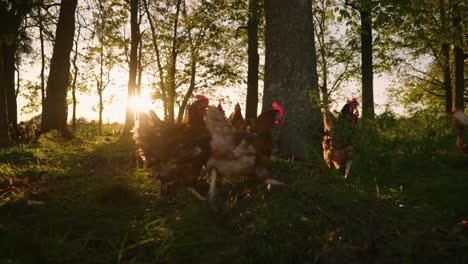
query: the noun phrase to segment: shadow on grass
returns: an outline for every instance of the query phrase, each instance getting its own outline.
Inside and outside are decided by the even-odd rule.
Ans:
[[[453,231],[453,227],[467,211],[462,208],[461,173],[467,167],[449,158],[430,159],[433,164],[423,167],[429,160],[416,157],[394,158],[391,165],[385,165],[384,158],[375,165],[367,168],[365,163],[358,164],[351,178],[345,180],[325,168],[305,166],[301,163],[276,160],[271,167],[274,177],[287,183],[286,187],[267,190],[265,186],[247,182],[220,184],[217,199],[221,212],[213,213],[206,203],[195,199],[187,192],[178,189],[170,201],[157,199],[156,183],[134,155],[134,147],[130,139],[112,140],[93,144],[83,153],[61,150],[59,152],[77,155],[69,162],[64,162],[67,173],[54,183],[33,196],[0,207],[0,262],[13,263],[403,263],[429,263],[433,260],[438,263],[463,263],[467,258],[467,244],[465,231]],[[26,205],[26,199],[40,199],[45,204],[33,206]],[[440,176],[434,170],[447,172]]]

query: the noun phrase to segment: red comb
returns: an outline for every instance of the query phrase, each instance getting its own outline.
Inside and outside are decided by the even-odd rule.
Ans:
[[[284,114],[284,110],[276,101],[272,103],[272,105],[273,109],[279,112],[279,116],[277,120],[275,120],[275,124],[281,124],[282,122],[282,118]]]
[[[349,100],[347,100],[347,103],[354,103],[358,105],[359,104],[357,100],[357,98],[352,98]]]
[[[278,111],[280,114],[280,116],[283,116],[284,115],[284,111],[282,107],[281,107],[276,101],[272,103],[272,105],[273,109]]]
[[[196,95],[196,97],[197,99],[202,101],[207,105],[209,105],[209,99],[203,95]]]
[[[217,107],[220,111],[224,112],[224,110],[220,102]]]

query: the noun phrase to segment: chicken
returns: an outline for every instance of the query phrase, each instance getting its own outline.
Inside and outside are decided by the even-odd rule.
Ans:
[[[242,115],[241,108],[238,102],[235,106],[234,112],[232,113],[231,114],[228,119],[229,124],[232,126],[234,132],[237,133],[241,133],[245,132],[245,121]]]
[[[217,107],[218,110],[222,112],[225,117],[226,117],[225,114],[225,112],[220,102]]]
[[[134,137],[136,144],[139,149],[139,153],[145,162],[146,167],[149,168],[160,183],[158,186],[161,187],[159,194],[162,194],[163,190],[169,183],[177,183],[187,187],[193,193],[199,198],[204,199],[193,188],[194,185],[201,172],[203,166],[208,159],[210,151],[209,148],[210,136],[204,122],[204,118],[208,101],[205,96],[197,96],[197,100],[191,104],[187,106],[186,115],[181,123],[170,124],[163,121],[152,111],[148,114],[141,112],[138,126],[135,130]]]
[[[322,143],[324,159],[330,169],[333,165],[337,170],[343,170],[345,167],[344,178],[348,177],[350,171],[354,149],[351,140],[352,136],[351,135],[357,123],[359,114],[357,110],[358,102],[354,97],[346,103],[343,107],[337,120],[327,109],[322,109],[324,128],[325,133],[323,137]]]
[[[263,113],[255,119],[250,127],[248,132],[239,137],[237,136],[242,135],[234,132],[234,129],[223,116],[221,112],[214,106],[209,106],[205,122],[208,130],[211,135],[210,148],[211,146],[211,154],[205,168],[210,174],[210,183],[208,195],[209,201],[213,206],[217,175],[228,177],[239,177],[243,176],[250,177],[255,177],[268,183],[277,184],[283,184],[270,178],[270,174],[267,167],[272,148],[272,141],[271,130],[275,124],[281,124],[284,112],[280,105],[276,101],[273,105],[273,110]]]
[[[457,130],[456,143],[457,148],[459,152],[465,155],[468,155],[468,146],[465,144],[463,139],[464,129],[468,127],[468,117],[460,108],[452,112],[453,117],[454,117],[452,121],[454,125],[455,125]]]

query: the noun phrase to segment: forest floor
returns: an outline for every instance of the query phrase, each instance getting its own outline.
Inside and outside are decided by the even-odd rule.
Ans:
[[[52,135],[45,135],[38,146],[22,145],[0,151],[0,263],[240,263],[468,263],[468,161],[456,152],[434,155],[388,153],[369,162],[357,162],[349,179],[343,179],[335,172],[326,168],[322,161],[307,165],[299,162],[275,159],[271,169],[274,177],[288,183],[283,188],[275,187],[268,191],[265,186],[246,181],[221,184],[218,197],[219,212],[213,212],[205,202],[196,199],[184,189],[175,189],[169,198],[158,200],[155,181],[135,156],[132,142],[110,137],[96,137],[91,140],[76,139],[70,142],[61,141]],[[202,193],[206,191],[206,183],[201,183]]]

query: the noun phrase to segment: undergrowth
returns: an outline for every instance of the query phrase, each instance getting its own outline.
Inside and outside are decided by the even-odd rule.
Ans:
[[[454,132],[443,118],[438,123],[426,124],[427,120],[419,116],[406,119],[397,118],[388,113],[378,117],[372,126],[359,128],[365,140],[358,145],[350,177],[343,180],[338,172],[328,169],[319,157],[312,164],[274,158],[270,169],[274,177],[289,184],[268,191],[266,186],[249,181],[220,184],[217,199],[220,211],[214,213],[205,202],[196,199],[183,189],[177,190],[170,199],[158,199],[155,181],[136,156],[132,139],[120,139],[111,133],[100,137],[85,129],[73,141],[64,141],[55,133],[42,136],[38,145],[22,145],[0,150],[0,263],[468,263],[468,210],[465,191],[468,187],[466,158],[455,152]]]

